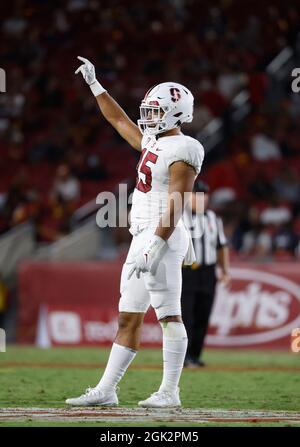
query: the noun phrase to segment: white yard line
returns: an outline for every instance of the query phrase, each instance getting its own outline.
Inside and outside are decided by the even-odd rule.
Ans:
[[[133,422],[131,421],[140,422],[160,421],[169,422],[192,422],[196,423],[213,422],[281,422],[300,423],[300,412],[274,411],[242,410],[206,409],[189,409],[185,408],[177,409],[153,409],[114,407],[107,408],[103,407],[83,408],[25,408],[18,407],[14,408],[0,408],[0,422],[9,421],[22,421],[30,419],[35,421],[72,422],[105,422]]]

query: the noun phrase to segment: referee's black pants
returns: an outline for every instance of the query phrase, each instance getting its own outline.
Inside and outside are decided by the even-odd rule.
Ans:
[[[186,358],[194,360],[198,360],[201,355],[204,343],[205,336],[207,332],[209,320],[214,300],[216,284],[216,280],[215,265],[192,270],[189,266],[182,269],[182,295],[181,299],[182,309],[182,316],[183,322],[186,328],[188,339],[188,344]]]

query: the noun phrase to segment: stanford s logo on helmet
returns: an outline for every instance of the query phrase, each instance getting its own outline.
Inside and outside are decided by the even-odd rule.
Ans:
[[[138,121],[138,125],[142,133],[146,133],[150,135],[155,135],[178,127],[185,122],[191,122],[193,118],[193,113],[194,99],[192,93],[187,88],[180,84],[172,82],[165,82],[157,85],[148,90],[140,106],[140,118]]]
[[[177,102],[181,97],[181,94],[179,89],[174,87],[173,87],[171,88],[170,89],[171,99],[173,102]]]

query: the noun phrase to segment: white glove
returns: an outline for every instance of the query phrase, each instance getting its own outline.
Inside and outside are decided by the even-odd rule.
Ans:
[[[94,96],[98,96],[106,91],[101,84],[97,81],[95,72],[95,68],[94,66],[88,59],[78,56],[77,58],[83,62],[84,62],[75,72],[75,74],[81,73],[84,79],[88,85],[89,85]]]
[[[137,255],[132,267],[128,275],[129,280],[135,271],[137,278],[140,278],[140,273],[150,272],[153,276],[156,272],[158,265],[162,258],[165,252],[167,245],[166,241],[161,238],[161,237],[154,235],[147,246],[143,249],[141,253]]]

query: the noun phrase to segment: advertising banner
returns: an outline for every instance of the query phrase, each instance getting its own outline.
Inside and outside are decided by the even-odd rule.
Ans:
[[[41,346],[70,345],[89,345],[93,346],[110,345],[116,335],[118,315],[119,281],[122,265],[118,262],[54,263],[27,262],[21,266],[19,274],[19,329],[18,338],[19,342],[36,343]],[[231,269],[232,283],[229,289],[218,285],[208,333],[206,340],[206,346],[226,348],[277,348],[290,349],[292,333],[295,329],[300,328],[300,269],[296,263],[285,263],[253,264],[235,263]],[[154,311],[150,308],[145,319],[142,335],[142,344],[146,346],[159,346],[161,342],[161,329],[156,320]]]

